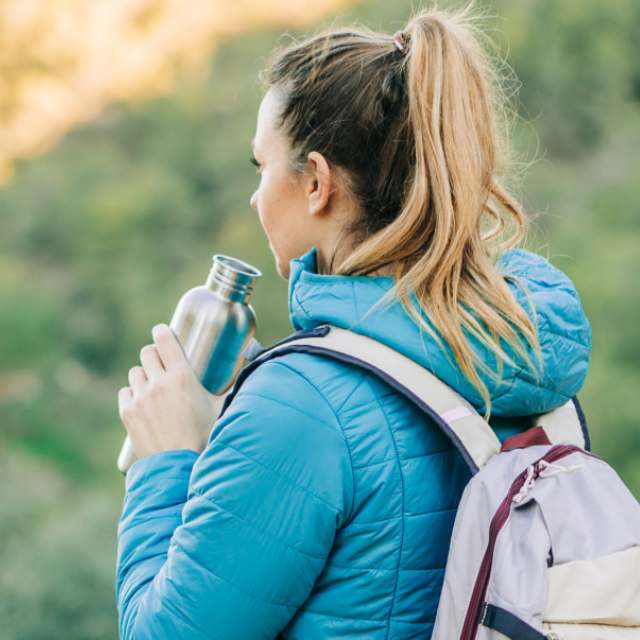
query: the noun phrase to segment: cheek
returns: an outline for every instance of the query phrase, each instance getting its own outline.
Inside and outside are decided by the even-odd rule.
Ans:
[[[270,215],[270,209],[272,208],[270,202],[268,181],[265,176],[262,176],[258,179],[260,180],[253,197],[255,204],[255,208],[262,226],[266,232],[268,229],[268,222]]]
[[[273,175],[263,172],[256,196],[256,200],[259,218],[263,229],[276,259],[280,275],[285,278],[289,268],[288,263],[291,259],[297,257],[308,250],[312,241],[312,231],[304,213],[306,203],[302,193],[284,176]]]
[[[270,184],[268,179],[262,177],[258,191],[257,201],[258,203],[258,216],[265,232],[270,236],[272,229],[272,222],[275,217],[277,206],[274,200],[273,194],[270,189]]]
[[[289,213],[292,208],[291,196],[288,191],[286,181],[282,180],[279,176],[271,174],[265,172],[262,176],[257,195],[258,213],[263,227],[266,233],[271,237],[276,236],[283,231],[289,226]]]

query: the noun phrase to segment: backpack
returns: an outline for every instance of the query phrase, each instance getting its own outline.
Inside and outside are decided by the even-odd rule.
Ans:
[[[290,352],[316,353],[368,369],[422,409],[454,444],[468,466],[472,476],[464,490],[456,515],[432,640],[496,640],[502,638],[522,640],[577,640],[640,639],[640,506],[615,472],[604,460],[591,453],[587,425],[576,397],[549,413],[532,417],[533,426],[501,443],[490,425],[475,411],[471,404],[422,366],[386,345],[361,334],[327,324],[293,334],[265,350],[255,340],[245,354],[246,362],[224,400],[220,416],[224,413],[246,377],[266,360]]]

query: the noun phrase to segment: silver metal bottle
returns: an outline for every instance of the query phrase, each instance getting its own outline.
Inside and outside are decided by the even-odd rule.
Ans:
[[[198,378],[210,393],[220,395],[230,388],[244,362],[243,353],[255,334],[256,320],[254,311],[248,302],[257,278],[262,275],[259,270],[245,262],[226,255],[216,254],[213,258],[213,265],[205,284],[191,289],[184,294],[177,305],[169,325],[182,346],[186,356]],[[126,473],[136,459],[130,439],[128,435],[118,456],[117,466],[122,473]]]

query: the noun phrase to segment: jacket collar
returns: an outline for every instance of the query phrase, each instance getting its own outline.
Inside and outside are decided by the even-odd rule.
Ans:
[[[498,266],[509,279],[510,288],[523,307],[529,310],[532,303],[537,315],[544,370],[539,380],[532,377],[514,354],[517,363],[516,367],[505,365],[502,381],[482,375],[492,397],[494,415],[528,415],[545,412],[563,404],[579,390],[586,375],[591,347],[591,330],[574,287],[570,280],[541,256],[522,249],[515,249],[503,254]],[[290,261],[288,292],[289,317],[294,330],[310,329],[318,325],[327,323],[361,333],[384,343],[424,366],[465,397],[480,410],[485,409],[478,393],[461,372],[450,351],[417,325],[397,298],[365,317],[366,311],[394,285],[392,276],[361,276],[325,275],[317,273],[317,249],[314,245],[307,253]],[[484,348],[471,340],[485,362],[493,367],[494,363]],[[415,304],[424,319],[426,314]]]

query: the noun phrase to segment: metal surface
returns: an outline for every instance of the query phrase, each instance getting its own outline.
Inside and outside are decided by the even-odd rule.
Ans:
[[[209,392],[215,395],[222,395],[230,388],[244,361],[243,354],[254,335],[256,326],[255,314],[248,301],[257,278],[262,275],[258,269],[233,257],[217,254],[213,258],[213,266],[205,284],[191,289],[184,294],[177,305],[169,325],[182,346],[186,356],[198,378]],[[122,473],[126,473],[136,458],[130,439],[128,435],[118,457],[117,466]]]

